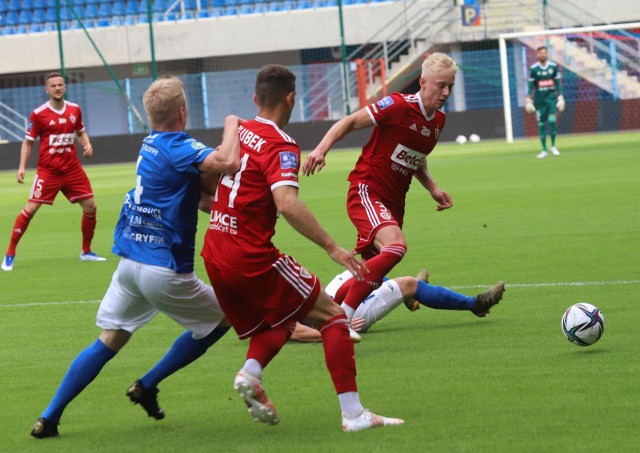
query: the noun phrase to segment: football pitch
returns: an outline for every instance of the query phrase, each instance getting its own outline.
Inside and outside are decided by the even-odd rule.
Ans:
[[[640,133],[559,136],[560,156],[536,159],[540,143],[532,139],[509,145],[501,141],[439,145],[429,159],[429,170],[439,185],[453,196],[454,208],[436,213],[435,203],[416,181],[409,192],[404,226],[409,252],[390,276],[415,275],[421,267],[429,270],[432,284],[450,287],[467,294],[477,294],[498,280],[506,281],[505,299],[483,320],[465,312],[422,309],[412,313],[402,306],[370,329],[356,347],[359,390],[364,405],[379,414],[406,419],[406,425],[346,434],[341,431],[339,407],[319,344],[289,343],[265,371],[264,386],[280,413],[280,424],[271,428],[253,422],[231,385],[244,360],[247,344],[229,333],[197,361],[160,384],[159,403],[168,416],[156,422],[125,398],[126,387],[153,366],[183,329],[161,314],[135,335],[86,390],[69,405],[62,418],[59,438],[40,440],[29,437],[30,427],[47,405],[73,358],[97,338],[96,310],[118,261],[109,251],[124,193],[135,184],[134,164],[85,166],[96,194],[99,220],[92,249],[110,259],[102,263],[80,262],[80,209],[59,195],[53,207],[44,206],[35,217],[18,248],[13,272],[0,272],[0,452],[168,451],[356,452],[639,451],[640,429],[638,378],[640,374],[640,339],[635,321],[640,319]],[[332,236],[344,247],[353,247],[356,233],[345,212],[346,177],[359,154],[354,150],[330,152],[325,169],[311,178],[302,177],[300,194]],[[580,300],[599,306],[607,322],[602,339],[591,347],[571,345],[561,334],[560,319],[566,308]],[[341,270],[322,250],[306,241],[281,220],[275,242],[283,252],[293,255],[325,283]],[[5,252],[13,222],[26,201],[34,170],[29,168],[26,185],[15,184],[15,171],[0,172],[0,254]],[[208,218],[201,214],[197,249],[199,253]],[[207,280],[201,258],[196,256],[196,273]]]

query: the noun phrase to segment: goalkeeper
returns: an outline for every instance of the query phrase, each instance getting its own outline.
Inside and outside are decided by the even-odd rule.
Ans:
[[[544,158],[548,156],[546,134],[546,123],[549,122],[549,133],[551,141],[551,154],[556,155],[561,154],[555,145],[557,127],[556,111],[562,112],[565,107],[565,102],[562,94],[561,77],[557,63],[548,60],[548,49],[543,46],[536,49],[537,62],[531,65],[529,74],[525,109],[527,113],[535,112],[538,128],[538,133],[542,146],[542,150],[536,158]]]

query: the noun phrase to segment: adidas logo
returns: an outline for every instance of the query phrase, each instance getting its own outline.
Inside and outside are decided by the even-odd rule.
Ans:
[[[56,124],[54,120],[51,120],[49,123],[50,127],[52,125],[55,125]]]
[[[410,127],[411,130],[417,131],[417,127],[415,123],[413,123]]]
[[[13,231],[20,234],[22,234],[22,230],[19,228],[18,228]]]

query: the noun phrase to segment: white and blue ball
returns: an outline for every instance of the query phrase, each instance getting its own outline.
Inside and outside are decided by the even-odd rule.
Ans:
[[[563,333],[569,341],[576,345],[583,346],[588,346],[597,342],[601,337],[604,331],[605,324],[605,320],[603,315],[597,307],[589,303],[581,302],[570,306],[563,315],[561,325]]]

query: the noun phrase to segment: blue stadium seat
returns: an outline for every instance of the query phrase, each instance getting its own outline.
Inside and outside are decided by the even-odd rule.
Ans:
[[[35,7],[34,0],[22,0],[21,9],[24,10],[33,10]]]
[[[277,1],[273,1],[269,3],[267,9],[268,12],[275,12],[282,11],[284,7],[282,2]]]
[[[139,5],[137,1],[135,0],[128,0],[126,6],[126,14],[138,14],[139,12]]]
[[[12,35],[16,33],[15,28],[16,27],[12,26],[7,25],[3,27],[3,35]]]
[[[31,25],[30,33],[39,33],[44,32],[44,23],[35,23]]]
[[[46,0],[46,6],[49,8],[55,8],[57,3],[56,4],[56,0]]]
[[[246,3],[239,6],[238,13],[238,14],[242,15],[253,14],[255,11],[254,5]]]
[[[8,11],[12,11],[16,12],[21,10],[21,5],[20,0],[9,0],[8,7]]]
[[[99,12],[98,7],[95,3],[90,3],[89,5],[88,3],[84,12],[84,16],[87,18],[91,18],[92,19],[98,17]]]
[[[238,14],[238,10],[237,6],[233,5],[231,5],[226,8],[225,7],[223,15],[228,16],[232,15],[236,15]]]
[[[267,11],[267,7],[265,3],[261,2],[260,3],[256,3],[254,9],[254,13],[258,14],[262,14],[266,12]]]
[[[157,13],[162,13],[166,11],[169,5],[166,0],[154,0],[153,5],[153,11]]]
[[[19,22],[19,16],[17,12],[12,10],[6,13],[5,18],[5,24],[8,26],[14,26],[18,24]]]
[[[109,18],[112,16],[111,3],[107,2],[100,4],[98,12],[98,17],[101,18]],[[99,22],[98,26],[101,26],[100,23]],[[107,25],[102,25],[102,26],[106,26]]]
[[[296,5],[296,9],[309,9],[313,8],[313,3],[309,0],[300,0]]]
[[[47,2],[46,0],[35,0],[34,3],[34,9],[40,8],[44,9],[48,7]]]
[[[110,18],[105,17],[101,17],[98,19],[97,26],[100,28],[108,27],[111,26],[111,22]]]
[[[34,23],[42,23],[46,21],[45,10],[40,8],[33,10],[32,19]]]
[[[18,24],[23,25],[28,25],[32,23],[32,16],[31,11],[27,9],[24,9],[20,11],[20,12],[18,20]]]
[[[137,23],[137,19],[136,15],[133,15],[129,14],[125,16],[123,25],[133,25]]]
[[[124,2],[122,1],[115,1],[112,6],[112,14],[115,16],[124,16],[126,13],[126,7]]]
[[[25,24],[21,24],[16,27],[15,35],[16,34],[27,34],[29,30],[28,26]]]
[[[60,10],[60,14],[61,20],[66,21],[68,21],[74,19],[74,18],[69,8],[67,7],[62,7]]]
[[[211,6],[215,8],[218,7],[224,7],[226,4],[225,0],[212,0],[211,2]]]
[[[7,0],[0,0],[0,17],[4,12],[8,11],[9,7]]]

